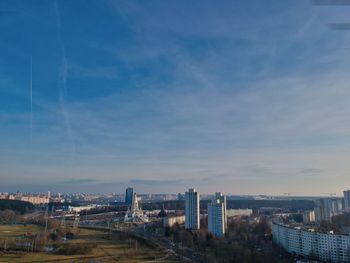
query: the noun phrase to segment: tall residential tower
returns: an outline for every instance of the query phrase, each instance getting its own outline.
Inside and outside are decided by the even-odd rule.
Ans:
[[[346,190],[345,192],[344,190],[344,209],[346,212],[350,212],[350,190]]]
[[[197,193],[195,189],[191,188],[185,194],[185,225],[186,229],[197,230],[200,228],[200,205],[199,200],[200,202],[200,196],[198,192]]]
[[[208,214],[208,231],[214,235],[217,236],[224,236],[226,231],[227,225],[226,201],[226,196],[225,196],[220,193],[216,193],[211,203],[209,203],[207,208]]]
[[[127,205],[131,205],[133,201],[134,194],[133,193],[133,188],[129,187],[126,189],[125,198],[125,202]]]
[[[342,198],[330,197],[332,198],[322,198],[318,200],[315,201],[315,209],[314,207],[315,215],[315,221],[319,223],[322,221],[331,221],[332,217],[341,213],[342,209],[343,209]]]

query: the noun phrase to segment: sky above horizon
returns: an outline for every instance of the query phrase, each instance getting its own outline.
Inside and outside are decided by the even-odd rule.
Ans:
[[[350,189],[350,73],[350,31],[330,29],[329,23],[348,22],[350,6],[318,6],[307,0],[192,1],[185,0],[169,1],[158,0],[136,1],[2,0],[0,7],[0,191],[109,192],[123,192],[126,186],[133,186],[136,192],[183,192],[191,186],[203,193],[220,191],[233,194],[265,194],[324,195]]]

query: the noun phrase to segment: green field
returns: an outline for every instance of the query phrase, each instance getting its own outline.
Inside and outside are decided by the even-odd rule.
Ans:
[[[40,232],[44,229],[42,227],[35,225],[29,225],[25,226],[21,225],[0,225],[0,242],[6,239],[16,238],[17,237],[25,235],[26,233],[30,233],[35,234]]]
[[[23,263],[30,262],[75,262],[119,262],[123,263],[144,262],[161,262],[165,263],[178,262],[183,262],[164,250],[157,248],[153,248],[141,242],[134,239],[120,240],[119,234],[115,233],[110,234],[105,232],[93,230],[80,229],[75,238],[68,242],[83,244],[93,248],[87,253],[83,255],[59,255],[52,253],[39,252],[35,253],[15,252],[0,252],[0,262],[19,262]],[[33,234],[42,230],[40,227],[31,225],[25,227],[20,225],[10,226],[0,226],[0,246],[3,244],[4,240],[19,237],[28,232],[33,233]]]

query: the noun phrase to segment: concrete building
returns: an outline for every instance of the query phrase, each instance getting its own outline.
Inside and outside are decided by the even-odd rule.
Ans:
[[[69,212],[74,212],[78,213],[84,211],[88,211],[93,209],[97,207],[97,205],[93,205],[81,206],[70,206],[69,204],[68,209]]]
[[[185,223],[185,216],[183,215],[179,215],[177,216],[168,216],[163,218],[163,226],[166,227],[171,227],[175,225],[176,224],[180,224],[178,225]]]
[[[22,201],[29,202],[35,205],[48,204],[50,200],[45,196],[35,196],[29,195],[27,196],[23,196],[18,200]]]
[[[25,195],[18,191],[17,191],[15,195],[9,195],[9,199],[22,201],[29,202],[35,205],[39,205],[48,204],[50,201],[50,192],[48,192],[48,195],[40,195],[42,194],[37,195],[29,194],[25,194]]]
[[[315,202],[315,207],[314,212],[315,210],[315,221],[319,223],[319,222],[324,221],[331,221],[332,217],[341,213],[343,209],[343,202],[342,198],[321,198]]]
[[[303,223],[307,224],[310,223],[315,222],[315,211],[305,211],[303,214]]]
[[[220,236],[220,237],[224,236],[226,231],[227,226],[227,222],[226,201],[226,196],[225,196],[220,193],[216,193],[216,194],[213,200],[209,203],[207,208],[208,216],[208,231],[214,235],[216,236]]]
[[[312,255],[316,256],[320,260],[326,262],[350,262],[350,235],[346,235],[329,233],[324,233],[318,232],[312,229],[308,229],[300,227],[295,227],[287,225],[273,223],[272,228],[273,242],[283,247],[287,252],[306,257]]]
[[[191,188],[185,194],[185,227],[186,229],[197,230],[200,228],[200,205],[199,200],[200,202],[200,196],[198,192],[193,188]]]
[[[15,196],[8,193],[0,193],[0,199],[11,200],[15,200]]]
[[[127,205],[131,205],[133,201],[134,194],[133,192],[133,188],[129,187],[126,189],[125,198],[125,202]]]
[[[344,209],[346,212],[350,212],[350,190],[346,190],[345,192],[344,190]]]

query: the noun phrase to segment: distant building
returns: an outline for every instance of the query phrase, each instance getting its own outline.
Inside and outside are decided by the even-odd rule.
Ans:
[[[314,208],[315,214],[315,221],[319,223],[319,222],[324,221],[330,221],[332,217],[341,213],[343,208],[342,202],[343,204],[342,198],[322,198],[318,200],[317,200],[315,204],[315,210]]]
[[[178,193],[177,196],[177,200],[184,200],[184,195],[180,193]]]
[[[131,205],[133,201],[134,194],[133,192],[133,188],[129,187],[126,189],[125,198],[125,202],[127,205]]]
[[[305,211],[303,214],[303,223],[308,224],[310,223],[315,222],[315,212],[313,211]]]
[[[97,207],[97,205],[93,205],[81,206],[70,206],[69,204],[68,209],[69,212],[74,212],[78,213],[84,211],[88,211],[93,209]]]
[[[15,196],[7,193],[0,193],[0,199],[13,200],[15,200]]]
[[[200,228],[200,205],[199,203],[200,197],[199,193],[194,190],[196,189],[191,188],[185,194],[185,227],[186,229],[197,230]]]
[[[346,190],[345,192],[344,190],[344,209],[346,212],[350,212],[350,190]]]
[[[128,222],[139,223],[148,222],[148,218],[143,212],[139,202],[138,198],[135,192],[134,194],[133,192],[132,203],[127,212],[125,216],[125,221]]]
[[[208,231],[216,236],[224,236],[226,231],[227,226],[227,222],[226,201],[226,197],[220,193],[216,193],[216,194],[213,200],[209,203],[207,208],[208,214]]]
[[[180,224],[178,225],[185,223],[185,216],[183,215],[179,215],[177,216],[168,216],[163,218],[163,226],[166,227],[171,227],[175,225],[176,224]]]
[[[236,216],[251,216],[253,214],[253,210],[251,209],[228,209],[226,210],[227,218],[228,218]]]
[[[161,210],[158,214],[158,217],[162,218],[167,217],[167,213],[164,207],[164,204]]]
[[[45,196],[35,196],[29,195],[27,196],[23,196],[18,200],[22,201],[29,202],[35,205],[48,204],[50,199]]]
[[[22,194],[20,191],[17,191],[15,195],[15,199],[17,200],[21,200]]]

